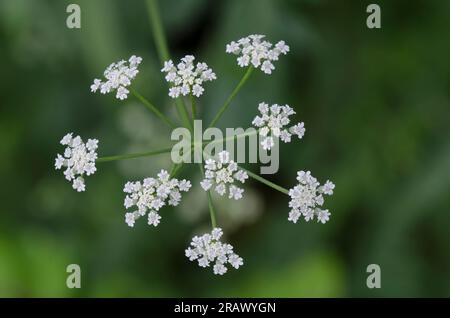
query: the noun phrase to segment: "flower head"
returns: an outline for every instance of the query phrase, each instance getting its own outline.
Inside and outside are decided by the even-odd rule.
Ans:
[[[233,252],[233,246],[229,244],[223,243],[220,240],[223,234],[222,229],[218,228],[214,228],[211,233],[207,233],[201,236],[195,236],[192,240],[190,246],[185,251],[185,255],[191,261],[197,260],[200,267],[209,267],[213,262],[213,272],[217,275],[222,275],[226,273],[228,269],[226,265],[230,265],[236,269],[243,265],[243,259],[238,255]]]
[[[61,145],[66,146],[65,150],[63,155],[57,154],[55,161],[55,169],[59,170],[65,167],[64,174],[67,180],[72,182],[72,187],[79,192],[85,191],[84,175],[90,175],[96,172],[95,160],[97,159],[96,149],[98,148],[98,139],[88,139],[87,143],[83,142],[80,136],[73,137],[73,133],[68,133],[60,141]]]
[[[124,192],[127,193],[124,201],[124,205],[126,209],[136,206],[137,210],[133,212],[129,212],[125,214],[125,222],[131,227],[133,227],[136,220],[148,212],[148,224],[156,227],[160,222],[161,217],[157,212],[165,205],[177,206],[181,199],[181,192],[186,192],[191,188],[191,183],[186,180],[180,180],[170,177],[167,171],[163,170],[158,173],[157,178],[147,178],[142,181],[132,182],[127,182],[124,187]]]
[[[143,58],[132,55],[128,61],[122,60],[116,63],[112,63],[104,72],[104,76],[106,80],[104,82],[99,79],[94,79],[94,81],[90,88],[91,88],[91,92],[96,92],[98,89],[103,94],[109,93],[116,90],[116,98],[122,100],[126,99],[128,95],[129,91],[126,87],[130,85],[132,80],[135,78],[138,73],[138,66],[141,62]]]
[[[244,189],[237,187],[234,183],[235,180],[244,183],[248,176],[244,170],[239,169],[236,163],[228,157],[231,157],[227,151],[223,151],[218,154],[218,160],[212,159],[207,159],[204,166],[205,170],[205,177],[200,183],[203,189],[207,191],[214,186],[217,193],[222,196],[228,192],[228,197],[237,200],[241,198],[244,191]]]
[[[263,35],[250,35],[240,39],[237,42],[233,41],[226,45],[226,53],[229,53],[237,55],[237,62],[240,67],[246,67],[251,64],[256,68],[260,68],[265,74],[271,74],[275,68],[272,62],[278,60],[280,54],[286,55],[289,51],[289,47],[284,41],[280,41],[273,46],[273,44],[265,40],[263,40],[265,36]]]
[[[255,117],[252,124],[259,129],[259,133],[262,138],[261,144],[264,150],[270,150],[274,145],[274,137],[279,138],[286,143],[291,142],[292,135],[297,135],[300,140],[303,137],[305,132],[304,123],[302,122],[288,128],[290,121],[289,117],[296,113],[289,105],[280,106],[276,104],[270,106],[262,101],[258,107],[260,115]]]
[[[195,57],[191,55],[187,55],[182,58],[180,63],[175,66],[172,60],[164,62],[164,66],[160,71],[166,73],[165,80],[173,85],[169,88],[169,96],[173,98],[177,98],[181,95],[185,96],[191,93],[196,97],[200,97],[204,93],[203,83],[209,81],[216,80],[216,75],[206,63],[199,62],[195,65],[194,63]]]
[[[294,223],[296,223],[302,214],[306,221],[310,221],[316,217],[318,222],[325,223],[329,220],[330,214],[328,210],[323,210],[319,207],[323,205],[324,201],[323,195],[332,195],[335,186],[329,179],[322,187],[319,183],[310,173],[310,171],[299,171],[297,174],[297,181],[300,183],[288,191],[291,198],[289,205],[291,209],[288,220]]]

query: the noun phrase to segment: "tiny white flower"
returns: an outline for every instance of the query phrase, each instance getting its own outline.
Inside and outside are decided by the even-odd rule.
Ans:
[[[124,205],[126,209],[127,207],[127,209],[131,207],[135,204],[135,200],[128,196],[124,199]]]
[[[75,177],[74,169],[70,168],[67,168],[63,173],[66,179],[66,180],[71,181],[76,178]]]
[[[169,96],[173,98],[177,98],[180,95],[181,91],[180,87],[171,87],[169,90]]]
[[[266,127],[261,127],[259,131],[259,135],[265,137],[269,134],[271,130],[270,129],[269,127],[265,126]]]
[[[226,273],[227,272],[227,268],[222,264],[220,263],[216,263],[213,268],[213,270],[214,274],[218,275],[222,275]]]
[[[198,84],[195,84],[193,87],[192,92],[194,96],[199,97],[202,95],[204,90],[203,87]]]
[[[245,67],[249,65],[250,61],[250,57],[248,55],[245,55],[238,57],[237,60],[239,66],[241,67]]]
[[[190,248],[189,248],[185,250],[185,256],[191,261],[196,260],[198,258],[198,254],[196,253],[194,249]]]
[[[87,176],[94,174],[96,171],[96,167],[94,163],[92,162],[88,162],[90,163],[87,163],[85,168],[85,172]]]
[[[231,43],[226,45],[226,53],[230,53],[237,54],[240,49],[239,44],[233,41]]]
[[[289,50],[289,46],[284,41],[280,41],[273,46],[273,44],[267,41],[263,40],[265,36],[263,35],[250,35],[240,39],[237,42],[233,41],[226,45],[226,53],[238,55],[237,62],[240,67],[246,67],[250,65],[250,63],[256,68],[260,68],[265,74],[271,74],[275,67],[272,62],[278,60],[280,54],[286,55]]]
[[[164,201],[158,198],[154,198],[156,199],[152,200],[148,207],[148,208],[157,210],[157,211],[162,208],[165,204]]]
[[[258,109],[261,113],[263,116],[262,118],[266,117],[263,115],[268,115],[269,107],[268,103],[262,102],[258,104]]]
[[[297,180],[299,184],[289,190],[289,195],[291,199],[289,203],[291,210],[287,219],[295,224],[302,214],[306,222],[307,221],[313,220],[315,216],[319,222],[325,224],[330,218],[330,214],[328,210],[323,210],[319,208],[324,202],[324,195],[333,195],[334,184],[328,180],[322,187],[317,179],[311,175],[310,171],[299,171],[297,174]]]
[[[71,143],[72,139],[72,135],[74,134],[71,133],[66,134],[60,141],[61,145],[69,145]]]
[[[160,222],[161,216],[155,212],[153,211],[148,214],[148,224],[156,227]]]
[[[134,186],[132,182],[127,182],[124,187],[124,190],[122,190],[126,193],[132,193],[134,190]]]
[[[309,221],[313,219],[315,214],[315,210],[314,210],[310,208],[306,209],[305,209],[302,214],[304,217],[305,221],[309,222]]]
[[[203,83],[217,79],[215,73],[210,69],[206,63],[198,63],[194,65],[195,56],[187,55],[182,58],[180,63],[175,66],[172,60],[164,62],[164,66],[161,70],[161,72],[166,73],[165,80],[173,85],[173,86],[169,88],[169,96],[172,98],[177,98],[181,95],[185,96],[191,93],[194,96],[199,97],[204,93]]]
[[[244,189],[239,188],[233,185],[231,185],[229,189],[229,198],[232,199],[238,200],[242,198],[242,194],[244,191]]]
[[[90,88],[91,88],[91,92],[96,92],[100,87],[102,83],[100,79],[94,79],[94,81]]]
[[[300,211],[297,209],[292,209],[289,213],[288,220],[294,223],[297,223],[298,220],[301,215]]]
[[[212,239],[216,240],[220,240],[221,236],[222,238],[223,232],[221,228],[214,228],[211,233]]]
[[[228,163],[230,159],[229,158],[229,152],[225,151],[221,151],[218,155],[219,159],[219,162],[222,164],[224,164]]]
[[[279,138],[285,143],[287,143],[291,142],[291,137],[292,135],[286,130],[281,130],[279,134]]]
[[[274,145],[274,141],[272,137],[266,137],[268,138],[264,138],[261,142],[261,144],[264,150],[270,150]]]
[[[325,184],[323,186],[323,193],[328,195],[332,195],[333,193],[333,189],[334,191],[335,186],[331,181],[327,180]]]
[[[164,66],[161,70],[161,72],[170,72],[174,67],[174,65],[172,61],[170,60],[164,62]]]
[[[180,181],[178,186],[180,191],[186,192],[191,188],[191,184],[190,181],[186,180],[182,180]]]
[[[280,41],[275,45],[276,49],[280,51],[280,53],[284,54],[284,55],[288,53],[290,49],[288,45],[286,45],[284,41]]]
[[[145,178],[142,182],[138,181],[134,182],[126,182],[123,190],[126,194],[124,201],[124,205],[126,209],[136,206],[139,215],[142,216],[148,212],[148,224],[156,227],[160,223],[161,217],[158,213],[159,210],[166,205],[177,206],[181,200],[181,192],[187,192],[191,187],[190,181],[186,180],[180,180],[170,177],[169,173],[165,170],[161,170],[157,175],[157,178]]]
[[[88,139],[87,143],[86,144],[86,148],[90,151],[95,151],[98,147],[98,140],[96,139]]]
[[[209,179],[205,179],[200,182],[201,187],[206,191],[208,191],[212,186],[212,181]]]
[[[77,190],[79,192],[85,191],[85,186],[84,179],[81,177],[77,177],[73,182],[73,189]]]
[[[167,171],[167,170],[162,169],[157,175],[160,180],[163,181],[168,181],[170,176],[168,172]],[[165,185],[164,183],[163,185]]]
[[[64,157],[69,158],[72,156],[72,148],[68,147],[67,147],[64,152]]]
[[[232,253],[228,258],[228,262],[236,269],[243,265],[243,259],[236,254]]]
[[[317,214],[317,218],[319,223],[320,221],[322,224],[326,224],[325,223],[330,220],[329,219],[330,214],[328,210],[320,210],[320,209],[316,212]]]
[[[65,161],[64,157],[59,154],[57,154],[57,158],[55,160],[55,169],[59,170],[60,169],[61,169],[65,162]]]
[[[204,258],[200,258],[198,261],[199,266],[204,268],[209,266],[209,262],[207,257],[202,257]]]
[[[242,183],[245,183],[245,180],[248,179],[248,173],[243,170],[239,170],[234,174],[234,178]]]
[[[273,64],[270,61],[266,60],[268,61],[264,61],[261,66],[261,70],[265,73],[270,75],[275,68]]]
[[[262,117],[258,116],[256,116],[252,122],[253,125],[257,127],[260,127],[264,125],[264,121]]]
[[[101,94],[105,94],[116,90],[116,98],[122,100],[127,99],[129,91],[126,87],[130,86],[132,80],[137,76],[138,72],[138,65],[142,62],[142,58],[134,55],[129,58],[128,61],[121,60],[108,66],[104,73],[105,81],[101,81],[100,79],[95,79],[92,85],[90,86],[91,92],[97,92],[99,89]]]
[[[127,98],[129,91],[125,87],[121,86],[117,89],[116,94],[116,98],[120,100],[123,100]]]
[[[180,91],[181,95],[185,96],[189,94],[191,90],[190,89],[189,85],[185,84],[186,85],[181,86]]]
[[[129,58],[129,62],[131,66],[135,66],[139,65],[142,61],[142,58],[134,55],[133,55]]]
[[[243,265],[243,259],[233,251],[233,246],[229,244],[223,243],[220,240],[223,234],[222,228],[214,228],[210,233],[206,233],[201,236],[195,236],[193,237],[189,247],[185,250],[185,256],[191,261],[197,261],[198,265],[203,268],[210,267],[213,263],[213,273],[216,275],[224,275],[228,270],[226,265],[230,265],[236,269]]]
[[[88,139],[87,143],[83,142],[80,136],[73,137],[72,133],[67,134],[61,139],[60,144],[66,146],[63,155],[57,154],[55,161],[55,169],[58,170],[64,167],[65,169],[63,173],[66,179],[67,180],[72,182],[72,188],[79,192],[85,191],[86,185],[85,187],[84,175],[90,176],[96,172],[95,160],[97,159],[97,155],[96,151],[98,147],[98,139]]]
[[[135,223],[135,218],[134,213],[126,213],[125,216],[125,221],[128,226],[133,227]]]
[[[224,183],[220,183],[215,187],[215,191],[220,195],[223,196],[226,192],[227,189]]]
[[[208,170],[215,170],[216,168],[216,163],[214,159],[212,159],[208,158],[207,160],[206,158],[205,164],[205,168]]]
[[[290,128],[289,127],[289,131],[293,134],[297,135],[299,139],[303,138],[305,132],[304,123],[302,122],[295,125]]]

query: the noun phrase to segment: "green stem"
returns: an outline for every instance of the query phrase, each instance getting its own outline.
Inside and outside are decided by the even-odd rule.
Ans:
[[[246,171],[249,176],[254,179],[272,188],[285,194],[289,194],[289,190],[282,187],[260,176],[256,174],[241,167],[239,168],[245,171]]]
[[[167,125],[171,128],[176,128],[177,126],[166,116],[160,111],[150,102],[133,88],[130,88],[130,92],[139,100],[151,111]]]
[[[147,7],[156,47],[157,49],[161,65],[166,61],[170,59],[170,56],[165,35],[163,30],[162,23],[160,18],[158,5],[156,0],[147,0]],[[186,107],[182,98],[176,98],[175,103],[178,114],[184,126],[190,130],[192,130],[192,128],[188,113]]]
[[[181,171],[183,164],[181,163],[177,164],[173,164],[171,168],[170,174],[170,178],[173,178]]]
[[[222,106],[210,124],[209,127],[213,127],[228,107],[233,99],[235,97],[242,87],[247,81],[254,69],[254,67],[253,66],[249,66],[243,77]]]
[[[101,162],[107,162],[119,160],[130,159],[152,156],[165,153],[168,153],[172,151],[172,147],[168,148],[166,148],[158,150],[145,152],[136,153],[121,155],[109,156],[105,157],[101,157],[96,160],[96,162],[100,163]]]
[[[191,104],[192,114],[192,118],[193,122],[195,120],[197,116],[197,112],[195,98],[191,92],[190,96]]]
[[[256,129],[249,132],[241,134],[235,135],[220,139],[211,141],[203,141],[202,144],[215,144],[219,143],[224,142],[235,139],[236,140],[254,135],[258,133],[258,129],[257,131]]]
[[[169,52],[162,25],[161,20],[159,14],[159,10],[157,1],[153,0],[147,0],[147,7],[151,25],[152,26],[153,36],[155,40],[156,47],[159,55],[159,58],[161,62],[169,60],[170,58]]]
[[[191,131],[193,130],[191,122],[189,118],[189,115],[187,111],[184,103],[180,96],[179,98],[178,97],[175,101],[175,103],[177,110],[177,111],[183,123],[183,125]]]
[[[216,215],[212,199],[211,194],[209,189],[208,191],[206,191],[208,202],[208,206],[210,213],[211,223],[212,229],[216,228],[217,226],[216,219]],[[202,176],[204,177],[204,169],[201,163],[199,165]]]
[[[214,208],[212,199],[210,191],[207,191],[208,205],[210,213],[211,223],[212,229],[213,229],[217,227],[215,214],[215,210]]]

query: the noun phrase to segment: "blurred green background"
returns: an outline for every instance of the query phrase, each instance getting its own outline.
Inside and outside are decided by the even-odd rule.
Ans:
[[[195,186],[176,209],[162,209],[162,222],[156,230],[141,219],[132,230],[124,223],[123,184],[128,180],[139,180],[170,164],[168,155],[128,161],[98,164],[98,172],[87,179],[87,192],[77,194],[53,166],[56,153],[63,151],[58,141],[67,131],[100,139],[100,156],[155,149],[169,142],[169,130],[157,122],[147,110],[131,97],[123,103],[110,95],[90,94],[89,85],[110,63],[135,54],[144,57],[134,86],[167,113],[176,115],[160,70],[145,1],[64,1],[0,0],[0,168],[1,182],[0,245],[0,296],[51,297],[99,297],[228,296],[311,297],[450,296],[450,58],[450,1],[437,0],[429,1],[236,0],[218,1],[196,0],[161,1],[160,9],[172,56],[178,58],[191,53],[214,69],[219,79],[205,85],[206,90],[199,103],[205,118],[211,118],[244,73],[233,57],[225,53],[225,44],[252,33],[266,34],[271,42],[286,40],[292,51],[278,61],[274,75],[268,76],[257,70],[220,122],[220,127],[249,127],[259,101],[290,104],[298,111],[297,119],[304,121],[307,129],[304,140],[281,145],[281,171],[270,179],[288,188],[295,184],[295,171],[309,169],[321,182],[329,178],[336,183],[335,193],[324,205],[333,213],[328,225],[302,222],[294,224],[287,221],[289,198],[251,180],[246,186],[246,196],[241,201],[216,200],[220,224],[246,265],[220,278],[188,261],[183,254],[193,234],[210,228],[205,196],[198,184],[199,176],[196,168],[183,170],[183,177],[190,178]],[[373,1],[382,6],[382,30],[369,30],[366,26],[366,6]],[[81,7],[81,30],[66,28],[66,5],[77,2]],[[381,289],[371,290],[366,287],[366,266],[373,263],[381,265]],[[80,264],[82,272],[81,289],[66,288],[67,264]]]

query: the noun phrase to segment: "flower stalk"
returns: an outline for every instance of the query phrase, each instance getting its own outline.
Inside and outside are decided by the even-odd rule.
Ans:
[[[208,201],[208,206],[210,214],[211,224],[212,229],[216,228],[217,227],[216,218],[215,208],[214,207],[210,190],[207,190],[206,193]],[[204,173],[204,169],[201,163],[200,162],[199,166],[203,179],[205,175]]]
[[[248,170],[241,167],[239,168],[247,172],[248,175],[255,180],[256,180],[276,190],[285,194],[289,194],[289,190],[270,181]]]
[[[191,92],[190,97],[191,104],[192,116],[192,120],[194,121],[197,117],[197,109],[196,105],[195,98]]]
[[[121,155],[109,156],[101,157],[96,160],[97,163],[106,162],[121,160],[128,159],[133,159],[137,158],[146,157],[157,155],[165,153],[168,153],[172,151],[172,147],[168,148],[166,148],[152,151],[135,153]]]
[[[159,118],[168,126],[171,128],[175,128],[178,126],[174,123],[166,116],[160,111],[149,101],[133,88],[130,88],[130,92],[145,106]]]
[[[250,65],[242,78],[238,84],[221,107],[216,115],[211,122],[209,126],[209,127],[213,127],[221,117],[225,111],[226,111],[229,106],[231,102],[240,90],[248,80],[254,69],[254,67]]]

